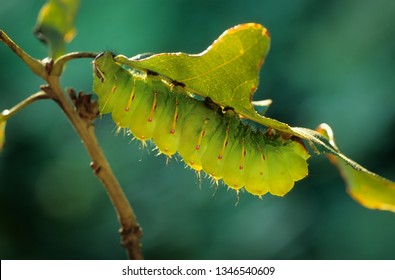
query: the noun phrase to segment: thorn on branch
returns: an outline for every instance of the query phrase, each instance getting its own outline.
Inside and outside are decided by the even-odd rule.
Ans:
[[[69,96],[76,108],[76,110],[81,118],[85,120],[86,122],[91,123],[98,116],[99,112],[98,104],[96,101],[92,101],[91,98],[92,98],[92,94],[84,94],[83,92],[79,92],[77,97],[76,93],[73,89],[69,89],[68,92]]]

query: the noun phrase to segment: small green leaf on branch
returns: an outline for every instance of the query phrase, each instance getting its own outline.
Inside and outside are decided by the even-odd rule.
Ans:
[[[35,34],[37,38],[46,44],[48,44],[50,48],[50,57],[55,59],[65,53],[65,45],[73,39],[75,35],[74,21],[79,5],[79,0],[48,0],[46,4],[41,9],[38,16],[35,30]]]

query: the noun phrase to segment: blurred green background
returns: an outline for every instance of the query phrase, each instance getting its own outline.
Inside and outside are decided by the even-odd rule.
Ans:
[[[139,53],[181,51],[191,53],[201,52],[226,29],[239,23],[258,22],[269,28],[272,38],[271,50],[261,72],[261,82],[255,99],[271,98],[275,101],[266,114],[292,125],[313,128],[321,122],[327,122],[334,130],[338,144],[345,154],[369,169],[394,180],[395,132],[395,0],[345,0],[322,1],[305,0],[169,1],[135,0],[110,1],[83,1],[76,22],[77,36],[68,47],[68,51],[96,51],[109,50],[131,56]],[[217,190],[207,178],[203,180],[201,188],[194,172],[184,168],[183,161],[174,159],[167,164],[164,156],[156,157],[152,149],[141,149],[139,143],[124,135],[115,135],[115,126],[107,115],[95,121],[100,143],[134,208],[144,232],[142,240],[145,257],[151,259],[395,259],[395,213],[364,209],[346,194],[344,184],[337,171],[323,156],[310,159],[310,174],[284,198],[266,196],[261,200],[246,193],[241,194],[238,206],[236,194],[222,185]],[[114,211],[104,190],[89,168],[89,158],[74,131],[55,103],[51,101],[41,101],[27,108],[8,121],[6,133],[7,141],[4,151],[0,155],[0,258],[5,259],[124,259],[126,254],[119,245],[118,226]],[[47,49],[31,35],[37,14],[44,1],[0,1],[0,28],[32,55],[41,59],[47,55]],[[0,44],[0,110],[10,107],[38,90],[41,83],[9,49]],[[91,67],[89,59],[69,62],[62,85],[78,90],[91,91]]]

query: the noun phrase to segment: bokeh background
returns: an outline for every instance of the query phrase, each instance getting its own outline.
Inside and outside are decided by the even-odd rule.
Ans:
[[[76,24],[78,34],[67,51],[96,51],[109,50],[131,56],[139,53],[181,51],[191,53],[201,52],[226,29],[239,23],[258,22],[269,28],[272,38],[271,49],[261,72],[261,82],[255,99],[271,98],[275,101],[266,114],[295,126],[314,128],[321,122],[327,122],[334,130],[338,144],[345,154],[371,170],[395,180],[395,94],[395,0],[342,0],[322,1],[304,0],[170,1],[136,0],[110,1],[82,1]],[[116,136],[114,124],[107,115],[96,121],[97,133],[100,143],[134,208],[144,232],[142,240],[145,257],[151,259],[395,259],[395,213],[365,209],[346,194],[344,184],[336,169],[322,156],[313,156],[310,161],[310,175],[283,198],[267,195],[262,200],[242,192],[239,203],[235,193],[222,186],[215,188],[207,178],[202,181],[201,188],[194,172],[184,168],[183,161],[174,159],[167,164],[164,156],[156,157],[152,149],[142,149],[139,143],[124,135]],[[51,101],[40,101],[27,108],[8,121],[6,133],[7,141],[4,151],[0,155],[0,258],[5,259],[124,259],[126,254],[119,245],[118,225],[114,211],[104,190],[89,168],[89,159],[80,141],[56,104]],[[32,30],[39,10],[44,1],[0,0],[0,25],[18,44],[35,57],[44,58],[48,50],[32,36]],[[0,110],[8,108],[37,91],[41,82],[5,45],[0,45]],[[91,92],[91,67],[89,59],[70,62],[63,78],[63,86]]]

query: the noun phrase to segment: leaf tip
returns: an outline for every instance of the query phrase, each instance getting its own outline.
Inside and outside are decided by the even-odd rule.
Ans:
[[[5,132],[6,122],[5,120],[1,120],[1,117],[0,120],[0,152],[2,151],[5,143]]]

